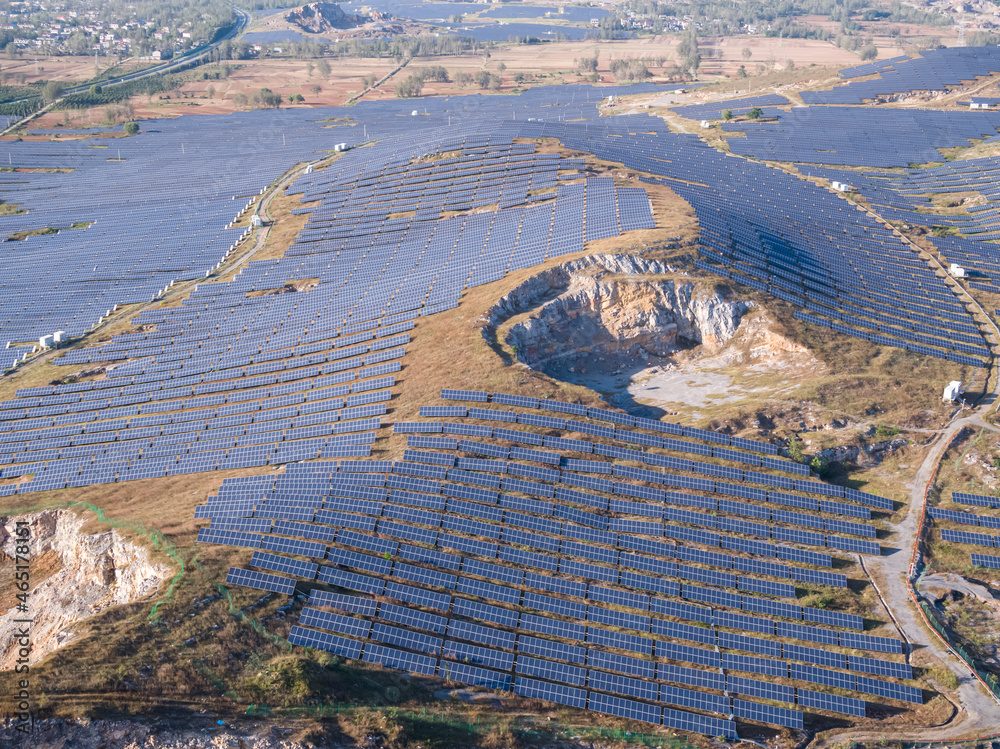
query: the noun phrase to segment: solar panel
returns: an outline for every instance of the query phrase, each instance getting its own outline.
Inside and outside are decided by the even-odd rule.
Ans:
[[[288,636],[288,641],[294,645],[299,645],[323,650],[350,659],[359,659],[361,655],[362,643],[351,639],[309,629],[293,624]]]
[[[697,733],[715,737],[737,738],[736,724],[731,720],[721,719],[689,713],[671,708],[663,708],[663,723],[665,727]]]
[[[466,663],[509,671],[513,668],[514,658],[513,654],[503,652],[494,647],[488,648],[450,640],[446,640],[442,650],[442,656],[456,659]],[[455,627],[456,631],[461,633],[462,627]],[[479,637],[477,641],[481,641],[486,638]],[[474,627],[478,625],[468,625]]]
[[[290,595],[294,592],[295,583],[293,579],[271,574],[230,567],[225,582],[229,584],[260,589],[283,594]]]
[[[850,655],[848,658],[850,670],[903,679],[913,679],[912,669],[908,664]]]
[[[866,717],[866,703],[862,700],[799,688],[797,692],[799,705],[810,708],[860,717]]]
[[[318,568],[316,564],[262,551],[255,551],[250,561],[251,566],[306,578],[310,580],[315,578]]]
[[[442,389],[441,394],[441,399],[452,400],[470,401],[481,402],[487,402],[489,399],[488,394],[484,391],[455,390],[453,389]]]
[[[456,663],[442,660],[438,668],[438,676],[447,680],[477,686],[506,691],[510,689],[511,679],[510,675],[462,663]]]
[[[590,693],[589,708],[594,711],[618,717],[650,723],[658,725],[662,722],[662,711],[659,707],[645,703],[614,696],[597,693]]]
[[[397,649],[371,643],[365,646],[362,660],[371,663],[379,663],[386,666],[429,676],[434,675],[436,671],[437,660],[433,657],[405,652]]]
[[[525,697],[535,698],[579,708],[585,708],[587,703],[587,694],[586,690],[573,687],[553,684],[521,676],[516,676],[513,690],[515,694]]]
[[[363,639],[367,637],[372,625],[366,620],[323,611],[308,607],[304,607],[300,616],[299,623],[304,626],[323,629]]]
[[[858,676],[856,690],[863,693],[872,694],[897,700],[918,704],[923,704],[923,697],[922,692],[919,688],[905,685],[901,685],[890,682],[886,682],[863,676]]]
[[[754,721],[800,729],[803,727],[803,714],[798,711],[759,703],[755,703],[739,699],[733,699],[733,712],[736,716]]]

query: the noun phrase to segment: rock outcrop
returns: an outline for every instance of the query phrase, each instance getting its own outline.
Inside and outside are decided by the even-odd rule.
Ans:
[[[11,559],[15,558],[15,529],[17,520],[28,521],[31,529],[30,556],[33,560],[52,550],[60,559],[60,570],[31,588],[28,601],[30,616],[33,620],[31,634],[32,664],[73,639],[74,625],[112,606],[131,602],[149,596],[171,572],[169,566],[152,563],[148,550],[129,541],[115,530],[87,536],[80,531],[86,519],[64,510],[48,510],[36,514],[6,518],[0,525],[0,553]],[[0,670],[8,670],[17,656],[17,645],[11,638],[17,626],[13,620],[24,617],[15,608],[0,614]]]
[[[362,22],[358,17],[345,14],[338,4],[321,2],[307,4],[292,10],[285,14],[284,19],[307,32],[317,34],[337,29],[348,29],[353,28]]]
[[[599,255],[567,263],[534,276],[501,299],[491,312],[488,327],[494,329],[505,319],[532,310],[531,317],[512,326],[505,339],[516,351],[519,360],[542,371],[555,360],[591,359],[596,356],[613,361],[616,357],[643,354],[662,358],[689,346],[701,345],[706,353],[715,353],[733,337],[750,302],[726,299],[719,291],[696,293],[694,284],[654,278],[675,271],[664,263],[619,255]]]
[[[584,272],[611,273],[625,275],[652,275],[673,273],[674,269],[667,264],[657,261],[651,261],[638,257],[609,254],[589,256],[568,262],[542,272],[528,279],[499,300],[487,315],[488,327],[497,328],[505,319],[527,311],[568,287],[573,276]]]

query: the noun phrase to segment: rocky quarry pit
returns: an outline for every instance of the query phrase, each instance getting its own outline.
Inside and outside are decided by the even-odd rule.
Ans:
[[[733,363],[770,370],[777,360],[782,368],[792,365],[820,365],[807,350],[774,331],[772,318],[752,301],[735,298],[727,288],[693,278],[660,261],[633,256],[606,254],[590,256],[554,267],[532,277],[500,299],[488,315],[484,336],[493,344],[500,336],[523,364],[561,380],[583,385],[605,395],[609,402],[627,408],[643,404],[669,409],[681,405],[696,407],[762,392],[731,387],[731,373],[720,371]]]
[[[28,602],[29,614],[32,619],[31,664],[37,663],[45,656],[74,639],[76,624],[110,607],[140,600],[154,593],[171,572],[169,566],[153,563],[147,549],[128,540],[115,530],[89,535],[81,532],[86,519],[66,510],[48,510],[39,513],[5,518],[0,521],[0,551],[4,566],[12,569],[8,576],[12,581],[17,542],[15,534],[18,521],[26,521],[30,530],[30,559],[35,560],[51,552],[58,556],[59,566],[56,572],[31,586]],[[18,656],[18,645],[14,635],[19,625],[14,621],[25,616],[18,611],[14,597],[7,596],[5,605],[12,607],[0,613],[0,671],[11,669]]]

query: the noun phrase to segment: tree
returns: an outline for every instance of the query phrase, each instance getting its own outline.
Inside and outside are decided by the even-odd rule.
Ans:
[[[485,89],[489,87],[491,78],[491,74],[487,71],[481,70],[475,74],[474,79],[476,83],[481,89]]]
[[[419,74],[415,73],[410,75],[406,78],[397,82],[395,88],[395,93],[398,98],[414,98],[420,96],[424,80]]]
[[[362,77],[362,84],[365,89],[370,89],[375,85],[376,81],[376,76],[372,73],[368,73]]]
[[[209,85],[206,91],[206,93],[209,99],[214,99],[214,98],[216,91],[213,85]]]
[[[752,56],[752,51],[748,47],[744,47],[741,53],[743,61],[749,61]]]
[[[497,68],[498,72],[502,74],[507,68],[507,67],[504,62],[502,62],[502,61],[498,63]]]
[[[585,57],[575,60],[576,65],[583,74],[597,72],[599,58],[596,51],[592,57]]]
[[[877,49],[873,44],[866,44],[858,49],[858,53],[861,60],[866,61],[876,60],[878,54]]]
[[[630,57],[626,57],[613,60],[610,63],[610,71],[616,80],[640,80],[650,76],[647,66],[643,60],[637,60]]]
[[[737,71],[737,77],[743,79],[747,78],[748,76],[745,65],[740,65]]]
[[[439,65],[435,65],[417,70],[413,73],[419,76],[423,81],[449,82],[449,75],[447,69]]]
[[[318,95],[322,90],[321,86],[317,84],[314,84],[311,88],[311,90],[314,95]]]
[[[690,35],[681,40],[677,47],[677,53],[681,60],[681,66],[688,71],[691,76],[696,76],[701,61],[696,32],[692,27]]]
[[[733,116],[731,110],[725,109],[721,111],[721,118],[725,121],[731,120]]]
[[[248,103],[248,97],[243,93],[236,93],[233,97],[233,101],[235,106],[242,108],[246,107]]]
[[[292,94],[288,97],[290,103],[295,103],[304,102],[304,97],[300,94],[296,93]]]
[[[470,84],[473,80],[473,76],[469,73],[464,71],[461,71],[455,74],[455,81],[458,85],[462,86],[466,86]]]
[[[65,43],[66,50],[68,54],[76,56],[86,55],[90,50],[91,41],[90,36],[78,30],[70,34]]]
[[[324,59],[320,59],[316,64],[316,66],[321,76],[325,78],[329,77],[331,73],[331,67],[328,61]]]
[[[810,466],[817,475],[821,477],[826,477],[830,472],[829,462],[824,458],[820,456],[815,456],[810,462]]]
[[[259,94],[255,94],[254,97],[261,107],[268,108],[279,108],[282,99],[281,95],[276,93],[265,87],[260,90]]]
[[[794,461],[800,463],[805,463],[807,459],[802,449],[801,443],[799,441],[796,437],[792,437],[789,442],[787,450],[788,457]]]
[[[139,133],[140,129],[137,123],[130,121],[124,124],[123,129],[126,136],[133,136]]]
[[[762,109],[758,107],[753,107],[747,115],[749,119],[754,120],[760,119],[763,115]]]
[[[63,84],[57,81],[49,81],[43,86],[41,94],[44,104],[50,104],[61,98],[64,92]]]
[[[314,70],[315,65],[313,61],[309,60],[306,67],[307,77],[311,78]]]

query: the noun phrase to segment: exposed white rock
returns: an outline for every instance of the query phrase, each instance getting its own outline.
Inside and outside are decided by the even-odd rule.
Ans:
[[[593,275],[607,273],[622,275],[654,275],[676,272],[670,265],[657,261],[651,261],[640,257],[608,254],[588,256],[556,266],[531,277],[500,299],[489,312],[487,318],[489,325],[494,327],[508,317],[527,311],[553,295],[567,288],[572,278],[585,272]]]
[[[707,354],[719,350],[734,336],[744,312],[752,306],[750,302],[726,299],[718,292],[695,293],[695,285],[667,280],[656,280],[649,276],[672,272],[665,264],[622,256],[593,256],[559,266],[530,279],[500,300],[491,315],[494,325],[509,316],[534,309],[532,317],[513,326],[507,335],[507,342],[517,349],[519,359],[533,367],[553,358],[591,354],[613,356],[626,349],[664,357],[686,345],[701,344]]]
[[[0,525],[0,552],[9,558],[15,558],[16,539],[14,535],[17,520],[28,520],[31,531],[30,555],[33,560],[52,550],[60,558],[60,570],[31,588],[28,603],[30,616],[33,620],[31,631],[31,663],[35,663],[45,656],[73,639],[75,624],[112,606],[131,602],[151,595],[171,572],[169,566],[152,562],[148,550],[129,541],[115,530],[89,535],[80,533],[86,519],[66,510],[49,510],[34,514],[5,518]],[[0,613],[0,670],[10,669],[17,656],[17,643],[12,640],[18,626],[14,620],[23,617],[16,608]]]

